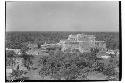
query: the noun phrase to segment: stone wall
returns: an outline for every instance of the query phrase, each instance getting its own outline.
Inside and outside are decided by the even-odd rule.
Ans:
[[[78,34],[76,35],[69,35],[68,39],[60,43],[62,47],[62,51],[65,51],[67,49],[71,49],[71,50],[75,49],[79,49],[79,51],[83,53],[84,52],[90,52],[91,48],[95,48],[94,47],[102,49],[106,49],[106,43],[103,41],[96,41],[95,38],[97,38],[93,35],[86,35],[82,34]]]

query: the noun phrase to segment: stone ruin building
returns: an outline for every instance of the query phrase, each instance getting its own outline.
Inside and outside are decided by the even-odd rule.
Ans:
[[[60,42],[58,43],[61,47],[61,50],[64,52],[68,52],[66,51],[71,52],[73,52],[73,50],[77,50],[81,52],[82,53],[86,52],[90,52],[91,50],[91,48],[98,48],[100,50],[106,50],[106,45],[105,41],[96,41],[96,37],[93,35],[86,35],[82,34],[72,35],[73,34],[69,35],[68,39],[64,40],[60,40]]]

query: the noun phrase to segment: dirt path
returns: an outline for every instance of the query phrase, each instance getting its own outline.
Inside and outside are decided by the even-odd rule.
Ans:
[[[43,80],[43,78],[41,78],[40,74],[39,76],[40,67],[38,66],[39,62],[37,61],[39,61],[41,56],[35,56],[33,60],[32,59],[33,63],[33,68],[31,69],[30,70],[25,76],[30,78],[28,79],[35,80]],[[34,69],[35,68],[37,69]]]

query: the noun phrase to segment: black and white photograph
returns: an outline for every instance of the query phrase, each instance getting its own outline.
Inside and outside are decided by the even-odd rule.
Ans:
[[[5,1],[5,82],[45,82],[49,81],[66,82],[102,81],[121,81],[122,68],[121,57],[122,57],[121,50],[121,16],[120,18],[121,11],[120,7],[121,1]]]

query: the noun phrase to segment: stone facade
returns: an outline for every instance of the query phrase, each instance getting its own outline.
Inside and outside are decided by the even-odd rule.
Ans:
[[[61,45],[62,49],[63,53],[64,52],[69,49],[71,51],[75,49],[79,50],[81,53],[88,52],[90,52],[91,48],[99,48],[101,50],[105,50],[106,48],[106,43],[103,41],[96,41],[95,38],[97,38],[93,35],[86,35],[82,34],[79,34],[75,35],[69,35],[68,39],[64,40],[60,40],[59,44]]]

